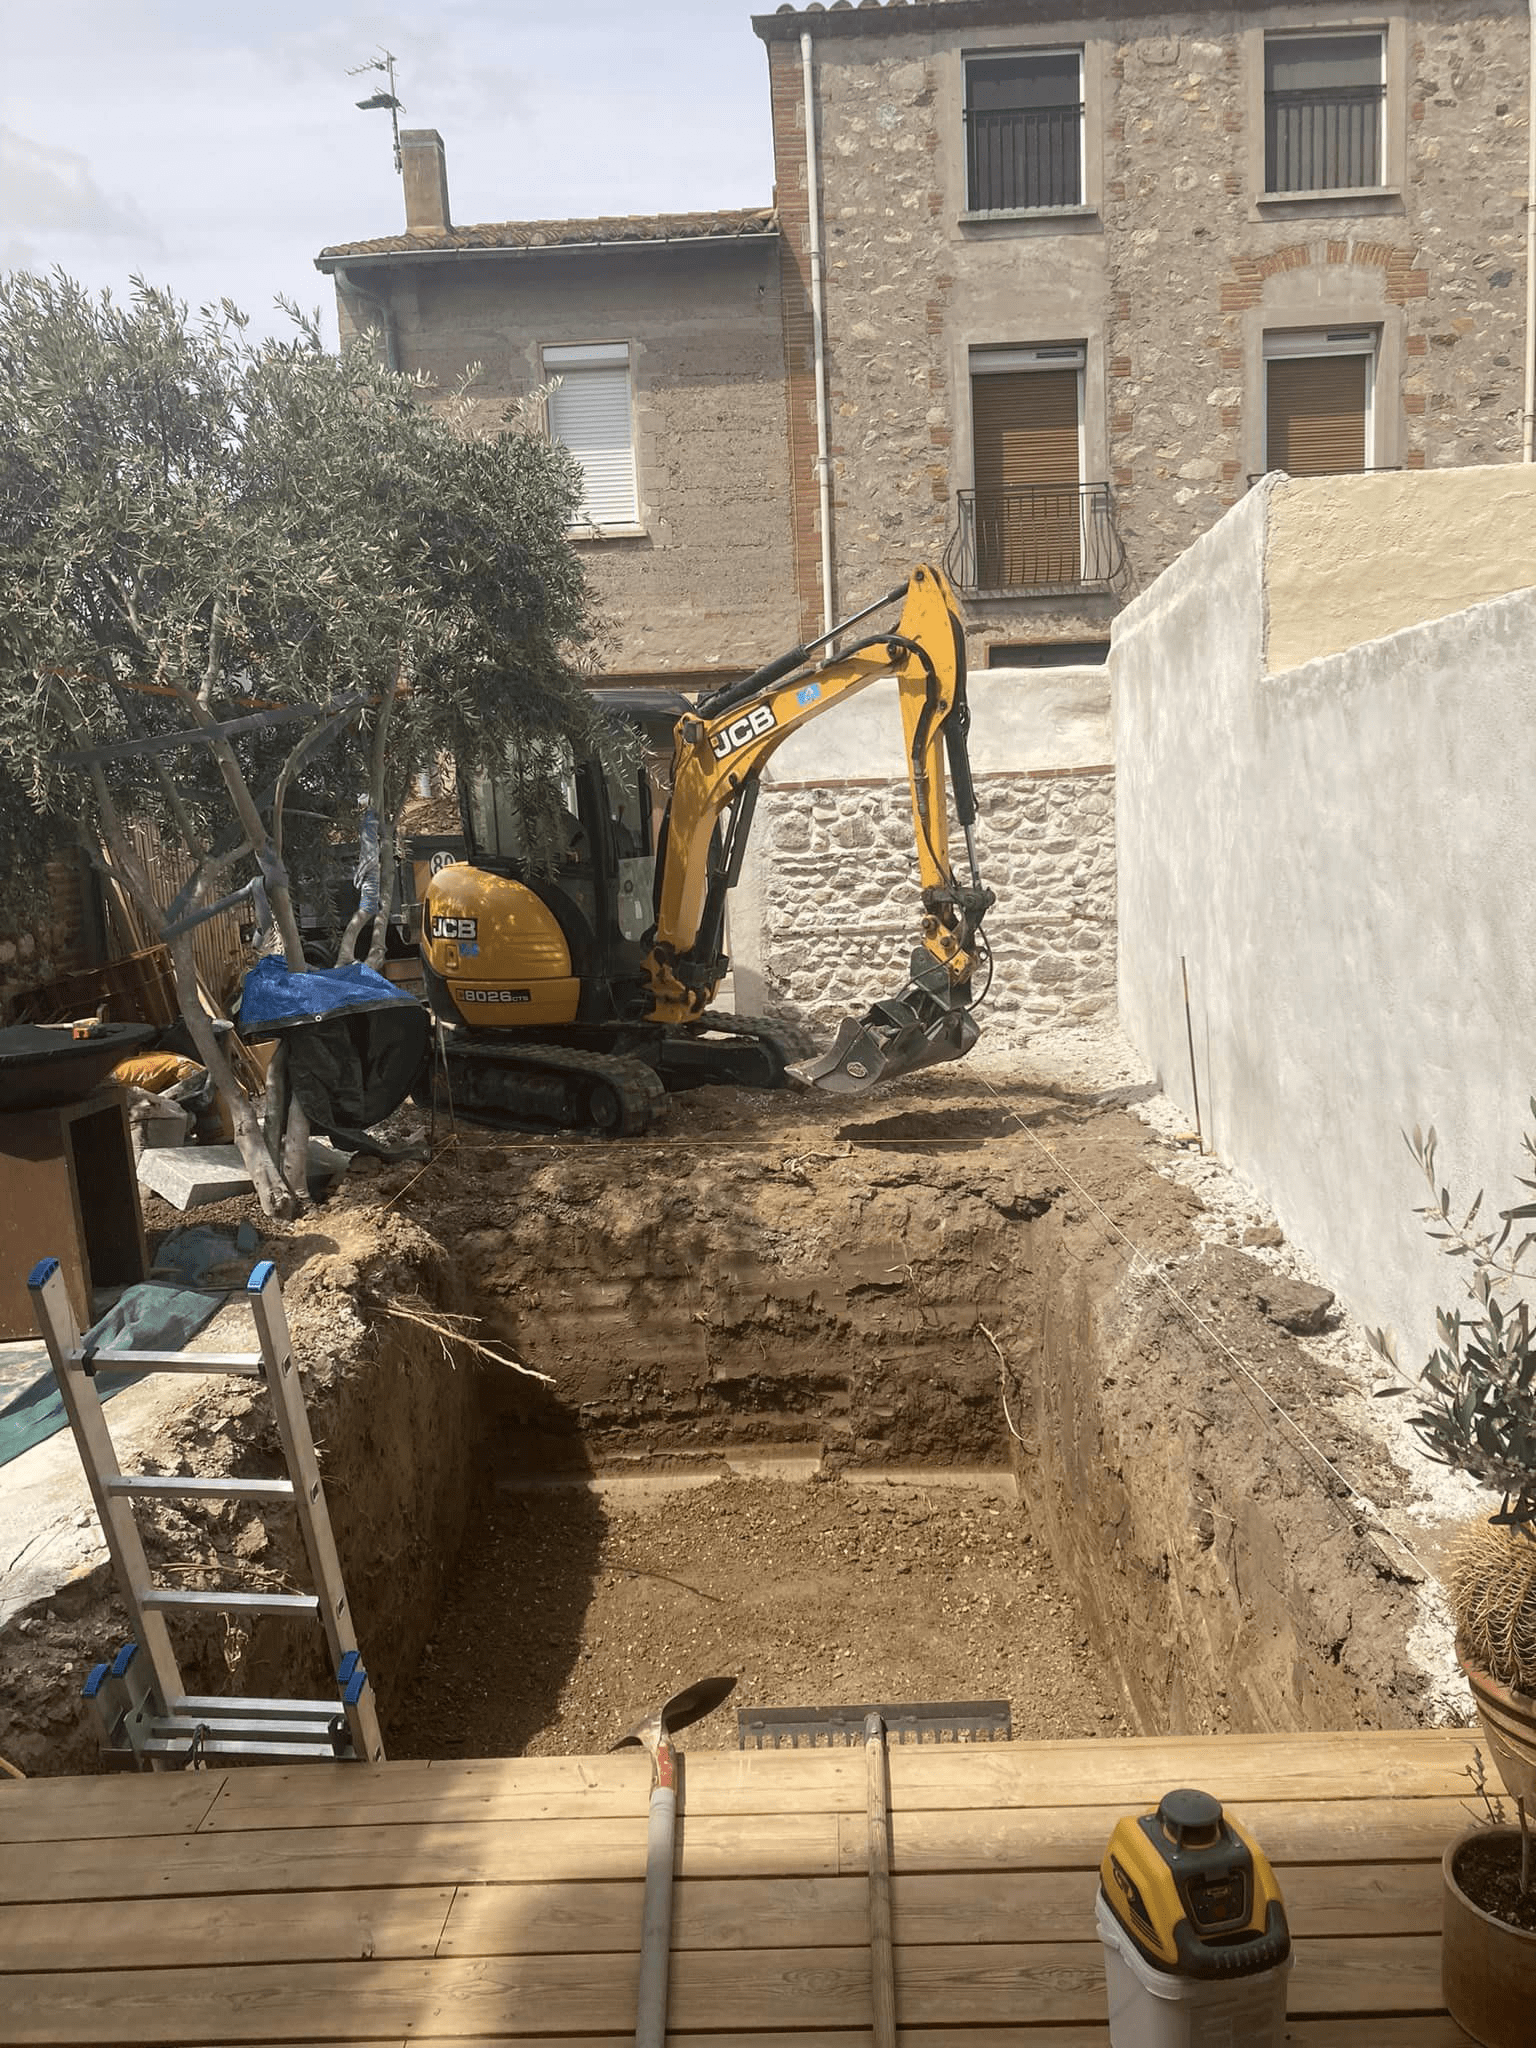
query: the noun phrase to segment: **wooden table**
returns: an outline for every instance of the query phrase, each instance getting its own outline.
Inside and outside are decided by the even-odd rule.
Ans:
[[[40,1258],[58,1258],[76,1317],[83,1331],[95,1320],[91,1298],[95,1289],[134,1284],[147,1276],[145,1238],[124,1091],[108,1087],[72,1103],[32,1111],[0,1113],[0,1339],[26,1338],[36,1333],[34,1308],[25,1282]]]
[[[619,2048],[632,2032],[649,1762],[632,1752],[598,1757],[348,1765],[0,1783],[0,2038],[6,2044],[448,2042]],[[1454,2048],[1467,2040],[1440,2009],[1439,1856],[1463,1827],[1469,1733],[1092,1741],[891,1752],[898,2015],[904,2048],[1103,2048],[1108,2039],[1092,1907],[1097,1862],[1115,1817],[1184,1782],[1215,1791],[1254,1828],[1276,1864],[1297,1936],[1289,2037],[1301,2048]],[[857,1750],[687,1755],[669,2024],[694,2048],[856,2048],[870,2021],[866,1941],[864,1755]]]

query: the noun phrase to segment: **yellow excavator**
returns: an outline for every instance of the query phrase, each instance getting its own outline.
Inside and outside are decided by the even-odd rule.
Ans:
[[[421,947],[430,1004],[442,1023],[440,1080],[458,1112],[518,1126],[630,1135],[650,1126],[666,1091],[717,1082],[773,1089],[795,1082],[848,1093],[928,1064],[963,1057],[976,1040],[977,969],[991,966],[981,924],[995,897],[980,882],[973,831],[976,803],[966,744],[968,723],[963,632],[952,590],[941,571],[923,565],[901,586],[833,630],[695,703],[663,691],[614,690],[603,701],[641,737],[634,768],[615,775],[596,756],[564,762],[564,812],[554,845],[530,846],[528,821],[495,777],[480,777],[461,793],[467,860],[439,867],[423,901]],[[879,679],[898,680],[921,889],[921,937],[904,990],[843,1024],[830,1051],[820,1057],[794,1025],[710,1009],[730,964],[724,950],[727,896],[740,875],[764,765],[787,737]],[[899,601],[898,622],[818,661],[818,651]],[[951,863],[946,761],[969,874],[960,880]]]

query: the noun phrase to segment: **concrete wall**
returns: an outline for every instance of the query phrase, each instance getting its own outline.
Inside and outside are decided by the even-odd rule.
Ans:
[[[1266,667],[1281,670],[1536,584],[1536,466],[1508,465],[1428,473],[1288,481],[1274,491],[1270,504],[1266,560],[1267,612]]]
[[[968,350],[986,344],[1084,342],[1083,478],[1110,482],[1133,585],[1144,586],[1232,504],[1263,465],[1265,330],[1356,323],[1379,329],[1375,463],[1409,468],[1515,460],[1519,445],[1528,19],[1524,7],[1493,0],[1423,0],[1383,16],[1306,0],[1278,8],[1124,7],[1115,13],[949,2],[771,16],[759,22],[773,73],[778,197],[787,261],[806,262],[805,140],[799,100],[799,32],[814,36],[827,259],[826,309],[836,489],[834,516],[839,600],[849,609],[942,548],[971,475]],[[1381,193],[1320,199],[1263,197],[1263,31],[1347,24],[1352,16],[1387,31],[1387,181]],[[1066,43],[1085,50],[1085,207],[1077,215],[965,219],[962,52]],[[973,600],[972,659],[990,641],[1069,639],[1103,632],[1117,600],[1091,595]],[[789,356],[792,422],[808,405],[809,359],[800,322]],[[815,487],[802,433],[794,480],[798,525],[815,524]]]
[[[446,392],[473,362],[482,365],[479,412],[487,423],[544,382],[541,349],[548,344],[622,340],[631,346],[641,533],[577,542],[610,628],[602,665],[613,675],[743,672],[796,642],[798,632],[790,554],[784,377],[776,246],[762,242],[448,258],[359,271],[370,291],[387,295],[394,308],[401,366],[429,373]],[[344,340],[351,329],[348,295],[340,293]]]
[[[1177,1102],[1192,1111],[1179,959],[1187,956],[1202,1118],[1213,1149],[1248,1174],[1355,1314],[1400,1330],[1408,1358],[1428,1348],[1435,1304],[1457,1299],[1457,1269],[1435,1253],[1411,1211],[1426,1195],[1400,1133],[1433,1122],[1442,1136],[1442,1176],[1465,1203],[1485,1187],[1490,1211],[1509,1203],[1533,1086],[1530,1019],[1536,1011],[1536,960],[1525,928],[1536,875],[1536,590],[1523,590],[1274,674],[1263,669],[1264,562],[1290,530],[1283,487],[1263,485],[1206,535],[1119,620],[1112,658],[1120,905],[1119,995],[1123,1024]]]
[[[732,904],[730,938],[737,1006],[744,1011],[779,1010],[805,1019],[822,1033],[903,984],[922,911],[895,683],[873,685],[849,709],[800,731],[777,751],[764,778],[752,850]],[[976,832],[982,876],[999,898],[986,924],[996,972],[981,1019],[989,1045],[1008,1046],[1028,1029],[1108,1013],[1114,996],[1114,887],[1113,798],[1106,670],[990,671],[971,677],[971,751],[980,809]],[[963,873],[965,849],[957,842],[951,853]]]

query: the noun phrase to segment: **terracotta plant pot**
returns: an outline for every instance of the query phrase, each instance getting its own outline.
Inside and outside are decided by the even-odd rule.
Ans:
[[[1480,1909],[1462,1890],[1454,1871],[1457,1857],[1468,1843],[1483,1839],[1509,1839],[1518,1855],[1519,1833],[1514,1827],[1470,1830],[1447,1849],[1443,1861],[1443,1916],[1442,1993],[1451,2016],[1483,2048],[1531,2048],[1533,2007],[1536,2003],[1536,1933],[1520,1930]]]
[[[1483,1731],[1486,1736],[1496,1768],[1510,1797],[1525,1800],[1529,1812],[1536,1816],[1536,1697],[1516,1690],[1495,1679],[1463,1654],[1459,1661],[1471,1689]]]

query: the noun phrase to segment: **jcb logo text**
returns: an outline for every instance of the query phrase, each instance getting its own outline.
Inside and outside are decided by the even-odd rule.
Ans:
[[[737,719],[712,738],[712,750],[717,760],[723,760],[776,726],[777,720],[771,705],[762,704]]]

